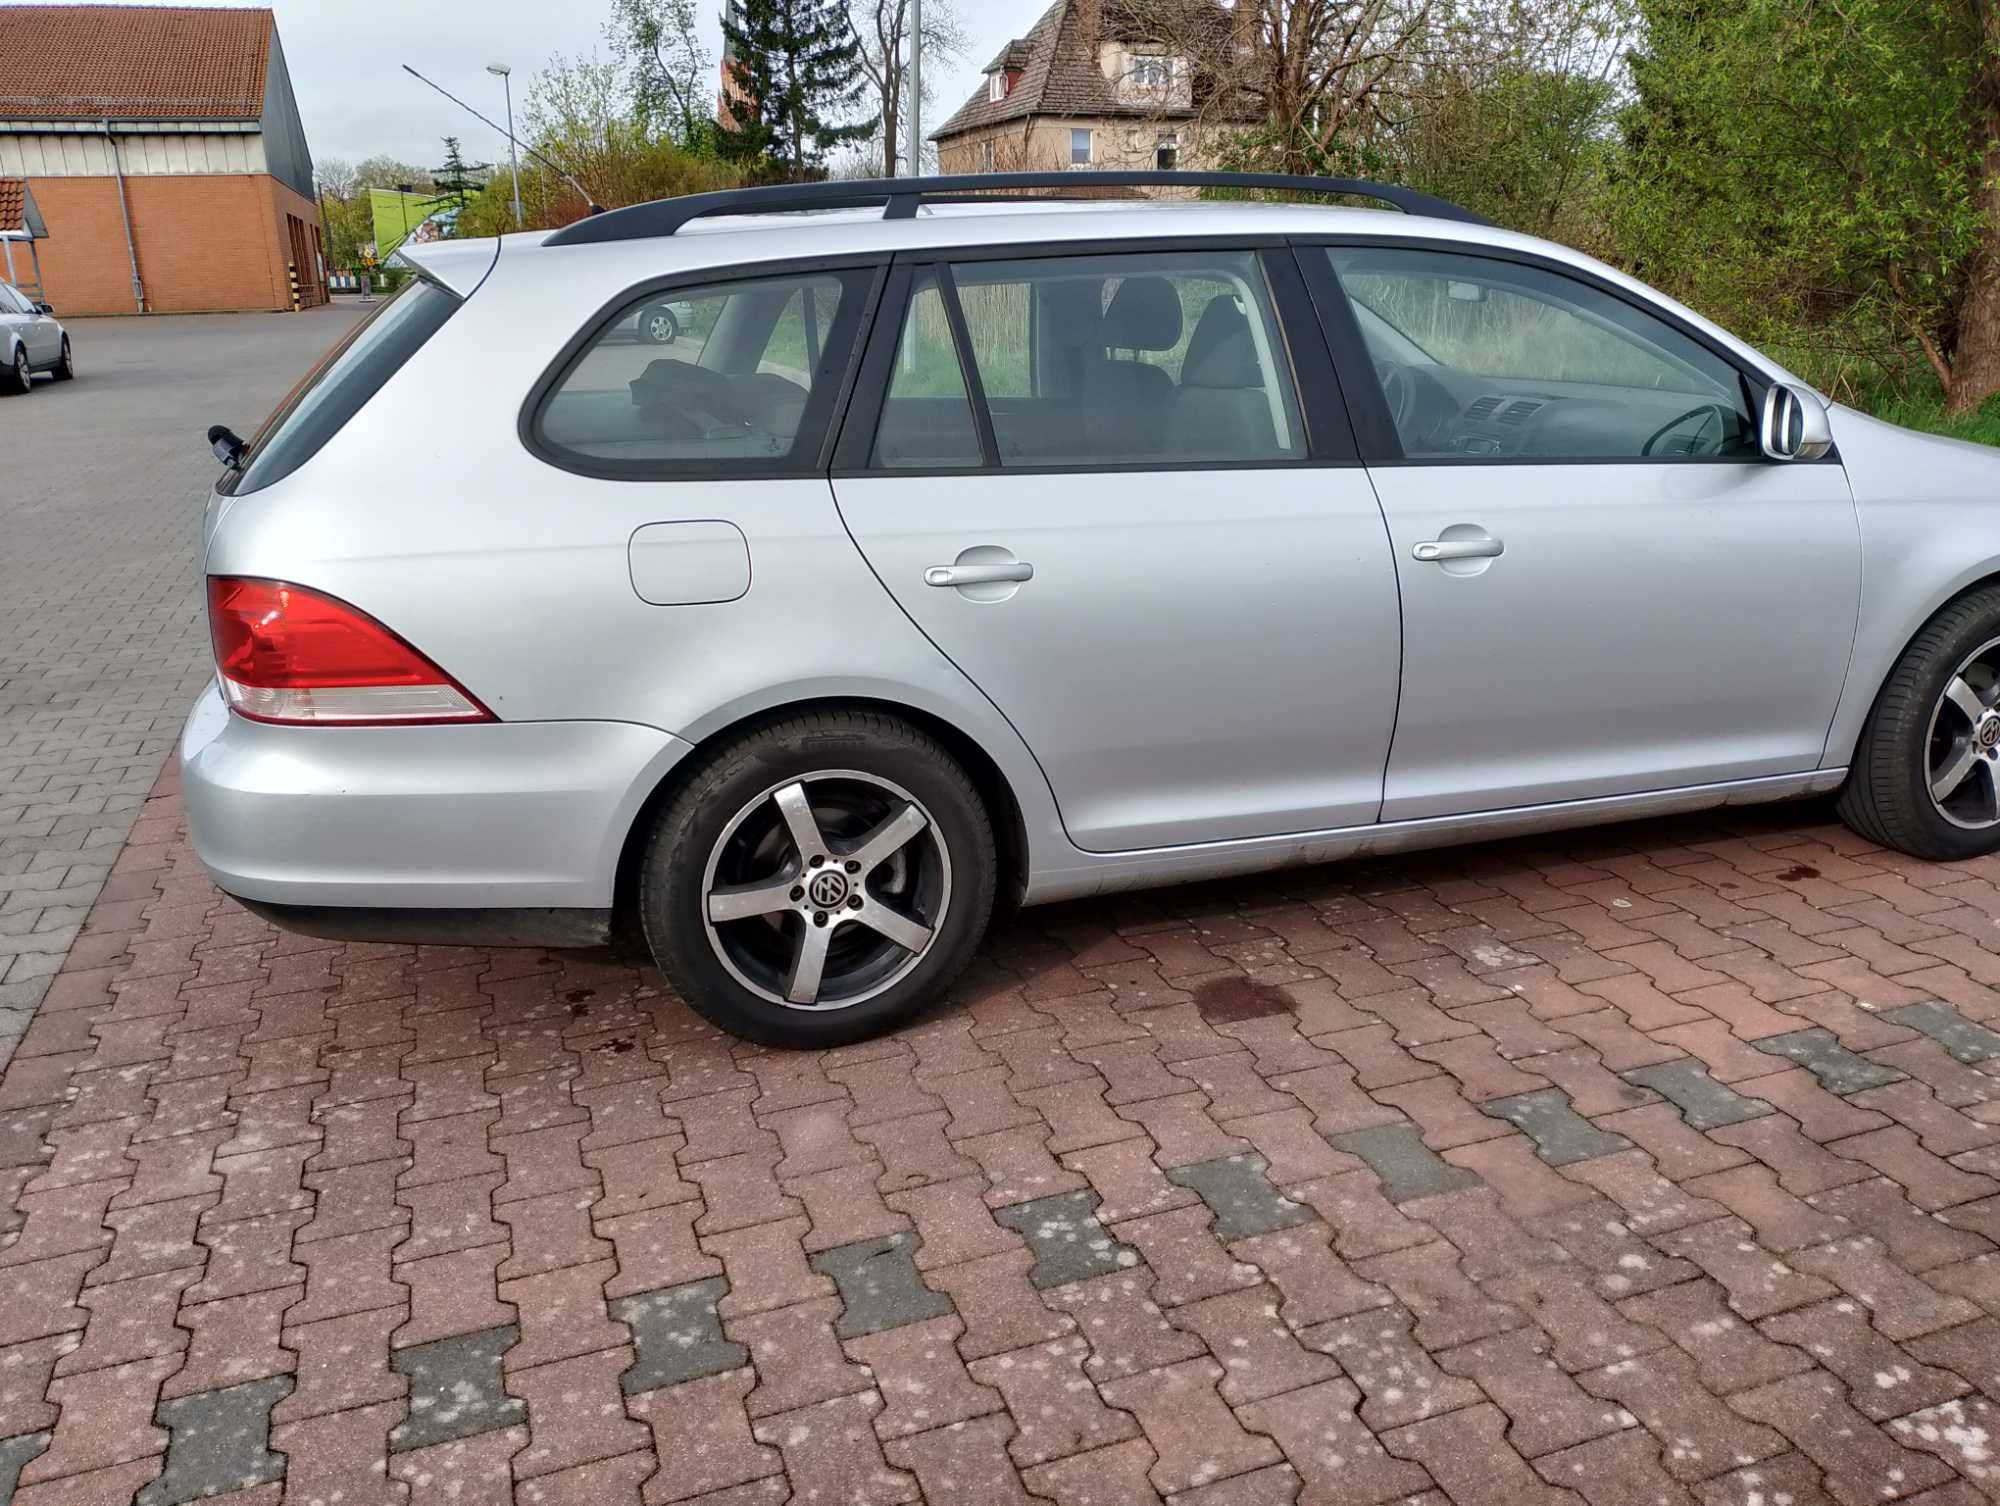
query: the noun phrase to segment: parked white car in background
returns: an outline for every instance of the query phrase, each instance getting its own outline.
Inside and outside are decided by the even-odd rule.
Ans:
[[[30,391],[34,373],[47,372],[57,381],[70,380],[75,373],[69,335],[56,319],[49,303],[32,300],[12,284],[0,280],[0,389],[22,394]]]
[[[1838,791],[1844,818],[1873,840],[1937,861],[2000,849],[2000,454],[1902,430],[1832,404],[1730,334],[1607,266],[1398,187],[1324,181],[1101,172],[1092,183],[1286,187],[1383,199],[1403,215],[1306,203],[957,201],[980,189],[1049,189],[1067,180],[1030,174],[756,189],[633,206],[552,232],[409,248],[420,276],[329,357],[247,447],[224,429],[210,435],[230,467],[209,507],[203,556],[218,671],[184,732],[185,792],[195,847],[221,887],[282,925],[353,938],[582,944],[633,918],[688,1002],[731,1031],[775,1045],[829,1045],[888,1029],[940,995],[973,954],[998,896],[1027,903],[1603,821]],[[633,340],[634,319],[661,307],[697,315],[666,351]]]

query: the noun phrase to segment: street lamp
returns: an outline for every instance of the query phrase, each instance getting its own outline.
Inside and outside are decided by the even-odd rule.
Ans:
[[[510,145],[510,169],[512,184],[513,207],[517,229],[525,227],[519,186],[517,145],[515,141],[511,105],[511,66],[501,63],[490,63],[485,70],[502,78],[506,97],[507,121],[507,133]]]

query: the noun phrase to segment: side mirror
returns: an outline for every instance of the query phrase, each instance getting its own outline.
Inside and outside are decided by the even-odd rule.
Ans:
[[[55,311],[52,305],[46,302],[39,302],[33,305],[35,312],[42,315],[53,315]]]
[[[1767,389],[1763,399],[1759,428],[1760,445],[1766,457],[1779,461],[1812,461],[1824,457],[1832,448],[1833,440],[1826,408],[1817,395],[1806,389],[1780,382]]]

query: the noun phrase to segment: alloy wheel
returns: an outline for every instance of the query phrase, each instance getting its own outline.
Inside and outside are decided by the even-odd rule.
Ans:
[[[931,948],[952,900],[949,852],[933,816],[906,789],[878,776],[851,770],[827,770],[784,781],[767,789],[743,806],[722,831],[708,855],[701,893],[705,932],[719,962],[739,983],[770,1003],[794,1009],[838,1010],[880,995],[912,971]]]
[[[32,370],[24,349],[19,349],[16,354],[14,364],[15,379],[18,389],[24,393],[31,390],[32,378]]]
[[[1980,830],[2000,825],[2000,639],[1992,639],[1967,656],[1947,682],[1932,713],[1927,742],[1926,782],[1933,805],[1946,820],[1963,829]]]

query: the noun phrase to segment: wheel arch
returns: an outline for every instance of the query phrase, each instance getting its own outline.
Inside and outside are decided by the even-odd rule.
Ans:
[[[1992,558],[1970,568],[1901,623],[1899,632],[1890,639],[1893,649],[1865,658],[1858,652],[1830,731],[1821,767],[1836,767],[1850,763],[1886,684],[1925,628],[1942,612],[1964,598],[1982,590],[2000,588],[2000,558]]]
[[[707,751],[718,744],[805,712],[854,711],[899,718],[934,738],[962,765],[984,803],[993,827],[999,866],[997,893],[1002,900],[1018,900],[1024,890],[1028,864],[1027,827],[1021,804],[1005,773],[978,740],[944,718],[904,702],[864,696],[842,695],[799,699],[757,709],[709,731],[663,775],[640,804],[622,840],[614,876],[614,924],[629,929],[636,914],[638,872],[651,826],[660,809],[682,788]]]

